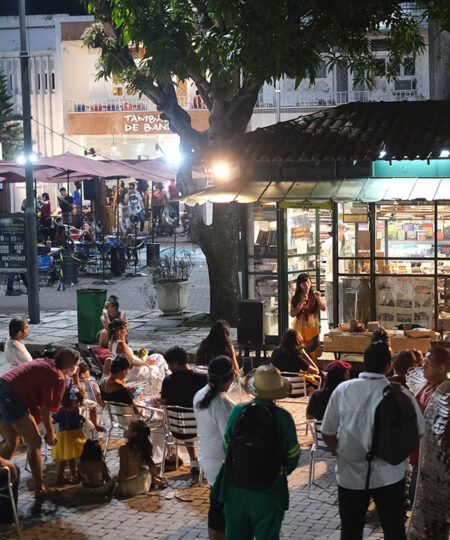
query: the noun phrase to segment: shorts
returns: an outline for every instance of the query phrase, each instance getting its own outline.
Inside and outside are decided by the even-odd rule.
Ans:
[[[3,423],[8,424],[14,423],[26,415],[30,412],[28,407],[26,404],[4,379],[0,379],[0,419]]]
[[[225,532],[225,526],[224,505],[210,495],[210,506],[208,512],[208,528],[214,531]]]

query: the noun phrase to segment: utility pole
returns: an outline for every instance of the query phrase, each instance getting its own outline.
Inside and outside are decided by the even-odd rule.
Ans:
[[[28,311],[31,324],[36,324],[40,322],[39,290],[38,275],[37,252],[37,240],[35,198],[33,182],[33,167],[31,159],[32,149],[31,120],[31,113],[29,79],[29,55],[27,41],[26,25],[25,0],[19,0],[20,44],[20,52],[23,122],[26,191],[25,229],[26,233],[26,247],[28,290]]]

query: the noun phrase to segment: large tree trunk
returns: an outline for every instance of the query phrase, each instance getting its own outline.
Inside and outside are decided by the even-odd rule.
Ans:
[[[221,318],[226,320],[234,327],[237,323],[237,303],[240,297],[240,289],[238,277],[238,242],[239,216],[237,203],[222,204],[214,203],[213,208],[213,222],[208,227],[203,221],[198,208],[194,209],[192,217],[194,235],[206,257],[208,268],[210,287],[210,316],[213,321]]]

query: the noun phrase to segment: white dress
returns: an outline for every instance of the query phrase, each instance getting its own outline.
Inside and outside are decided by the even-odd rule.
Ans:
[[[146,395],[151,396],[158,395],[160,392],[164,375],[161,374],[160,368],[156,365],[133,365],[126,379],[127,384],[142,386],[144,389]],[[111,348],[112,355],[116,357],[118,345],[125,342],[116,339]],[[151,355],[150,358],[154,356],[161,357],[165,364],[165,361],[162,355]],[[139,358],[133,356],[134,361],[141,362]]]

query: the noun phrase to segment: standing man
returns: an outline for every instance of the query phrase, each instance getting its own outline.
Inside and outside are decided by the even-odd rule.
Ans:
[[[140,231],[142,232],[143,230],[145,218],[143,210],[143,201],[141,193],[138,191],[136,189],[135,183],[130,183],[128,187],[128,192],[125,196],[124,202],[129,205],[129,213],[131,217],[135,216],[139,219],[140,223]]]
[[[292,390],[291,384],[281,376],[279,370],[271,365],[264,365],[257,368],[253,374],[247,376],[245,384],[246,391],[254,395],[255,399],[249,403],[239,403],[231,410],[224,436],[224,448],[227,454],[226,460],[212,489],[212,497],[223,503],[226,525],[226,538],[234,540],[278,540],[285,511],[288,509],[289,497],[287,477],[297,467],[300,453],[294,420],[289,412],[275,405],[274,400],[288,396]]]
[[[72,198],[68,194],[66,188],[62,187],[61,186],[60,190],[60,194],[58,197],[58,203],[62,213],[63,224],[70,224],[70,219],[72,208]]]
[[[329,401],[321,427],[323,438],[329,449],[337,458],[337,474],[339,510],[341,522],[341,540],[362,540],[366,514],[371,496],[373,498],[384,534],[385,540],[406,540],[404,511],[406,460],[397,465],[392,465],[376,457],[372,460],[369,488],[365,489],[368,467],[366,456],[372,446],[375,412],[383,397],[383,391],[389,383],[386,375],[393,369],[390,348],[383,342],[379,341],[369,345],[364,354],[364,372],[359,374],[359,378],[343,382],[334,390]],[[408,397],[415,408],[419,435],[424,434],[424,419],[412,395],[409,391],[401,386],[401,391]]]
[[[72,221],[73,226],[77,228],[81,228],[82,214],[82,207],[81,186],[81,182],[76,180],[75,184],[75,188],[72,193],[73,207],[72,212],[73,216]]]
[[[41,450],[41,436],[38,425],[41,421],[45,428],[45,441],[51,446],[57,443],[52,424],[51,412],[58,412],[66,386],[66,378],[72,377],[79,361],[79,353],[73,349],[65,348],[60,350],[55,359],[43,358],[24,363],[14,368],[0,377],[0,431],[4,439],[0,446],[0,457],[11,460],[22,436],[28,447],[28,458],[35,486],[35,497],[40,498],[45,496],[47,491],[43,482]]]

